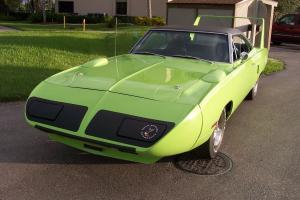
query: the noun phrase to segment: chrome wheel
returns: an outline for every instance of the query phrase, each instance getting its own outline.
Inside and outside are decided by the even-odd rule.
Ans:
[[[258,81],[253,88],[253,95],[256,96],[258,91]]]
[[[223,139],[226,126],[226,118],[225,114],[223,114],[220,119],[217,123],[215,129],[213,133],[212,140],[213,138],[213,149],[215,155],[219,150],[221,146]]]
[[[214,129],[208,141],[207,141],[199,147],[198,147],[197,151],[199,156],[203,159],[212,159],[216,157],[217,156],[222,144],[225,130],[226,124],[226,112],[225,108],[222,112],[220,117],[218,121],[214,126]]]
[[[254,100],[258,92],[259,83],[259,79],[255,84],[251,90],[248,94],[246,98],[248,100]]]

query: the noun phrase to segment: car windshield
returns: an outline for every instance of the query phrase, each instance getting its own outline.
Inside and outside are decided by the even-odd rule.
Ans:
[[[222,34],[206,33],[179,31],[152,30],[135,46],[131,53],[136,54],[142,54],[155,55],[177,57],[192,59],[198,59],[216,62],[229,62],[229,56],[228,37]]]

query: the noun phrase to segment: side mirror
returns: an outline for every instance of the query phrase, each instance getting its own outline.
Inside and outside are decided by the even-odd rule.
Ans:
[[[290,22],[289,25],[294,26],[295,26],[295,22]]]
[[[248,53],[246,52],[242,52],[240,56],[242,61],[244,61],[248,59]]]

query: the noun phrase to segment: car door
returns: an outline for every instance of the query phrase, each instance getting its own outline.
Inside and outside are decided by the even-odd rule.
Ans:
[[[295,38],[296,44],[300,44],[300,15],[299,13],[296,17],[296,21],[295,28],[293,30],[293,34]]]
[[[290,43],[295,43],[295,36],[297,36],[295,30],[296,32],[296,15],[292,14],[288,14],[279,19],[277,23],[275,24],[272,36],[273,38],[272,40],[274,41]]]
[[[237,97],[238,103],[239,104],[249,92],[255,84],[258,78],[259,74],[259,64],[254,62],[254,60],[258,54],[249,41],[242,35],[235,35],[232,37],[233,55],[233,65],[235,69],[236,73],[235,77],[236,81],[240,84],[236,87],[239,88],[235,90],[235,96]]]

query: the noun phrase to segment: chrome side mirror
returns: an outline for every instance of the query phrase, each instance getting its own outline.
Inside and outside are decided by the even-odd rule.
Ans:
[[[240,56],[241,60],[244,61],[248,59],[248,53],[246,52],[242,52]]]
[[[293,26],[295,26],[295,22],[292,22],[288,23],[288,25]]]

